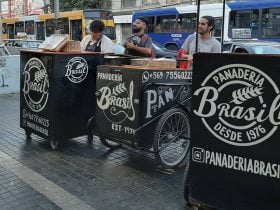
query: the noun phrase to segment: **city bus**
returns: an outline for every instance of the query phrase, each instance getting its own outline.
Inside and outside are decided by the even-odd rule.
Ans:
[[[280,0],[244,0],[242,1],[231,1],[226,4],[225,13],[224,36],[224,41],[230,41],[236,39],[258,39],[276,41],[280,41]],[[187,36],[195,32],[196,28],[196,18],[197,7],[194,5],[185,5],[176,7],[137,11],[133,13],[132,21],[136,21],[137,17],[144,16],[149,20],[148,33],[154,41],[166,47],[167,48],[176,50],[180,48]],[[213,35],[220,40],[221,38],[221,29],[223,6],[222,2],[215,4],[209,4],[201,5],[200,16],[206,15],[210,15],[215,18],[216,28]]]
[[[64,12],[60,12],[59,17],[57,20],[54,17],[54,13],[50,14],[34,15],[26,16],[15,18],[6,18],[2,20],[2,33],[3,31],[2,39],[15,39],[24,38],[38,40],[43,40],[47,37],[54,33],[56,29],[61,29],[63,33],[69,34],[70,38],[73,40],[81,40],[86,35],[90,33],[88,29],[90,24],[93,20],[101,20],[104,22],[105,26],[104,34],[113,40],[115,39],[115,27],[112,14],[110,11],[101,10],[97,9],[92,9],[90,10],[83,10]]]

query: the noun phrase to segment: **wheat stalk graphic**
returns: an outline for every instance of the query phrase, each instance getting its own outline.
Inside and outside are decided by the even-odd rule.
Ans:
[[[41,80],[45,78],[46,74],[47,73],[43,70],[40,70],[35,76],[35,81],[39,83]]]
[[[120,83],[120,84],[114,87],[112,91],[114,93],[112,94],[116,96],[126,91],[127,90],[124,83]]]
[[[260,87],[257,87],[252,86],[244,88],[243,88],[233,91],[232,95],[233,99],[230,103],[234,102],[236,104],[241,104],[246,101],[255,97],[257,97],[263,94],[264,93],[260,91],[264,88]]]
[[[81,63],[76,66],[76,70],[83,68],[85,64],[83,63]]]

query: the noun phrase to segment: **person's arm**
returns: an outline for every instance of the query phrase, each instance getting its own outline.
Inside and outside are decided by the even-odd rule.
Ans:
[[[194,57],[190,54],[189,53],[189,52],[185,50],[182,54],[182,58],[185,59],[186,59],[190,62],[192,62],[193,58]]]
[[[216,53],[220,53],[221,51],[221,46],[220,42],[216,40],[216,41],[213,47],[212,52]]]
[[[190,63],[191,61],[192,63],[193,57],[190,53],[189,54],[190,50],[191,36],[188,36],[188,37],[183,44],[181,48],[184,49],[183,54],[182,52],[182,57],[183,59],[187,59]]]
[[[129,49],[134,50],[144,55],[150,56],[152,52],[152,49],[151,48],[139,47],[135,46],[132,41],[127,41],[126,44],[126,48]]]

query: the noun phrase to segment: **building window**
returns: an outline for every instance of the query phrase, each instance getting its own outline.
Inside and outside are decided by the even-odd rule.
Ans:
[[[167,5],[168,4],[172,4],[181,3],[181,1],[179,0],[166,0]]]
[[[123,8],[132,8],[136,7],[136,1],[134,0],[123,0],[121,1],[122,7]]]
[[[143,0],[143,5],[146,6],[155,5],[159,5],[160,4],[159,0]]]

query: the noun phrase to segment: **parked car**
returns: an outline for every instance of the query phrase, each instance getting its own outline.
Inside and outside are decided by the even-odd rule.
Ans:
[[[178,51],[174,50],[170,50],[159,44],[155,42],[151,43],[153,44],[153,48],[155,49],[155,57],[158,58],[163,58],[161,57],[170,58],[175,58],[175,60],[178,56]]]
[[[38,46],[44,41],[38,40],[27,40],[15,39],[12,39],[8,40],[4,40],[5,47],[6,46],[12,46],[24,48],[38,48]]]
[[[257,41],[242,41],[225,43],[223,47],[224,52],[236,53],[240,53],[259,54],[280,54],[280,43],[267,41],[255,40]]]

